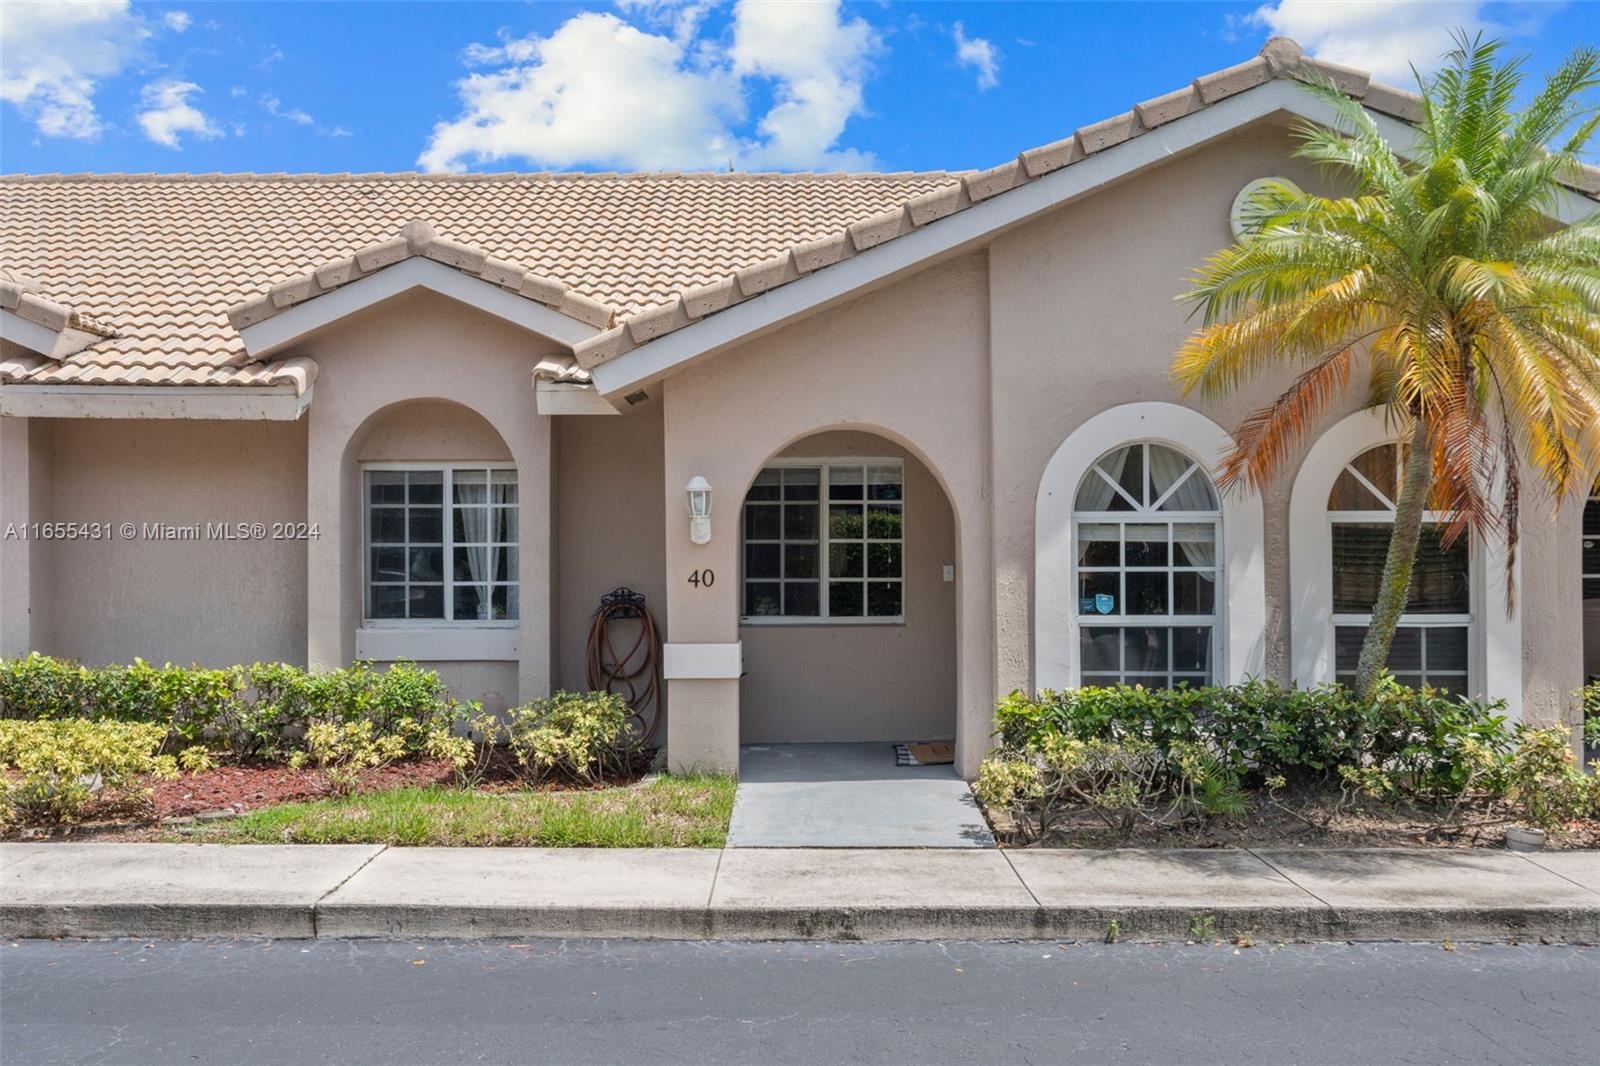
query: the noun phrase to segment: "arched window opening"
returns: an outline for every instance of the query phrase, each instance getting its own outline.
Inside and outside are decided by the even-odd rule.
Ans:
[[[1586,503],[1582,521],[1582,550],[1581,561],[1583,612],[1583,665],[1585,684],[1600,681],[1600,482],[1596,482]],[[1600,741],[1586,747],[1584,763],[1600,758]],[[1598,712],[1589,712],[1588,717],[1592,717]]]
[[[1136,684],[1154,688],[1209,685],[1215,677],[1221,532],[1221,503],[1209,478],[1197,462],[1172,448],[1148,442],[1127,445],[1111,451],[1093,464],[1078,486],[1073,515],[1079,645],[1078,682],[1083,685]]]
[[[1335,676],[1338,681],[1352,683],[1377,599],[1392,531],[1405,449],[1393,443],[1367,449],[1346,465],[1331,490],[1327,505],[1332,535],[1332,570]],[[1466,694],[1469,686],[1473,617],[1471,549],[1466,535],[1446,547],[1441,533],[1449,515],[1435,508],[1431,499],[1418,545],[1409,600],[1394,637],[1387,666],[1399,682],[1413,688],[1426,684],[1455,694]]]
[[[1583,597],[1586,607],[1600,610],[1600,483],[1597,483],[1586,504],[1583,519],[1583,550],[1582,557]],[[1588,671],[1592,675],[1600,675],[1600,663]]]

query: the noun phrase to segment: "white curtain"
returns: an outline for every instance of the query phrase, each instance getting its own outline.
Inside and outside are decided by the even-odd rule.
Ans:
[[[1162,506],[1163,511],[1213,511],[1217,509],[1216,498],[1208,479],[1191,459],[1171,449],[1152,444],[1149,448],[1153,503],[1187,472],[1193,469]]]
[[[457,513],[461,519],[464,537],[468,544],[463,547],[466,555],[467,571],[466,579],[479,587],[478,619],[488,618],[489,613],[488,589],[484,587],[491,577],[491,547],[480,542],[488,541],[490,509],[486,507],[457,507]]]
[[[1216,564],[1216,526],[1211,523],[1175,523],[1173,527],[1173,539],[1175,552],[1187,560],[1189,565],[1214,568]],[[1201,575],[1207,581],[1215,582],[1215,569]]]
[[[1113,482],[1119,481],[1136,445],[1119,449],[1099,461],[1082,479],[1075,506],[1078,511],[1103,512],[1109,510],[1112,502],[1116,497],[1116,488],[1096,471],[1096,467],[1110,477]]]

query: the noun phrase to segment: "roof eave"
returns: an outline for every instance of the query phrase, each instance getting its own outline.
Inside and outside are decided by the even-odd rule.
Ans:
[[[977,248],[999,234],[1120,179],[1200,147],[1242,127],[1278,113],[1332,126],[1337,117],[1332,106],[1294,80],[1276,77],[1022,183],[804,275],[685,324],[673,323],[664,333],[610,357],[593,358],[580,346],[577,355],[607,398],[652,383],[698,361],[917,270]],[[1410,155],[1420,134],[1410,123],[1368,107],[1379,131],[1403,157]],[[1600,202],[1564,187],[1555,198],[1555,219],[1567,225],[1600,210]],[[661,308],[681,321],[685,308]]]
[[[0,339],[16,344],[24,349],[53,360],[58,361],[84,350],[104,338],[108,334],[80,328],[76,318],[65,311],[61,317],[65,324],[57,325],[40,321],[38,317],[26,315],[17,310],[0,307]]]
[[[306,385],[303,390],[291,383],[262,386],[137,385],[0,383],[0,416],[58,418],[266,421],[293,421],[299,419],[313,399],[314,386]]]

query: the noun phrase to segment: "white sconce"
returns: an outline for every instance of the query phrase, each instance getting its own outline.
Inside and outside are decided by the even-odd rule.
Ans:
[[[690,541],[698,546],[708,543],[711,538],[711,506],[712,488],[704,477],[697,475],[690,479],[686,487],[686,491],[690,521]]]

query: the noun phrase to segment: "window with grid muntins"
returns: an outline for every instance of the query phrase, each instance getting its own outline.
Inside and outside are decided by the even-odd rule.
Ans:
[[[1096,461],[1080,486],[1075,504],[1074,533],[1080,685],[1125,684],[1159,688],[1210,685],[1215,675],[1215,647],[1218,617],[1220,505],[1208,477],[1195,461],[1162,444],[1142,443],[1121,447]]]
[[[904,617],[903,572],[903,467],[899,462],[827,463],[812,465],[782,465],[761,470],[746,497],[743,514],[743,614],[747,618],[898,621]]]
[[[369,468],[364,472],[366,512],[366,619],[370,621],[511,621],[519,618],[518,513],[516,470],[507,466],[450,466],[421,468]]]
[[[1378,596],[1392,530],[1405,450],[1389,443],[1365,451],[1344,468],[1331,491],[1328,506],[1331,525],[1335,680],[1348,684],[1354,682],[1362,648]],[[1409,687],[1431,686],[1455,694],[1466,694],[1469,688],[1472,615],[1471,548],[1465,536],[1446,546],[1441,532],[1448,514],[1430,508],[1420,535],[1409,597],[1392,642],[1386,666],[1398,682]]]
[[[1596,492],[1587,501],[1583,517],[1582,565],[1583,585],[1583,599],[1588,600],[1600,600],[1600,485],[1596,485]]]

